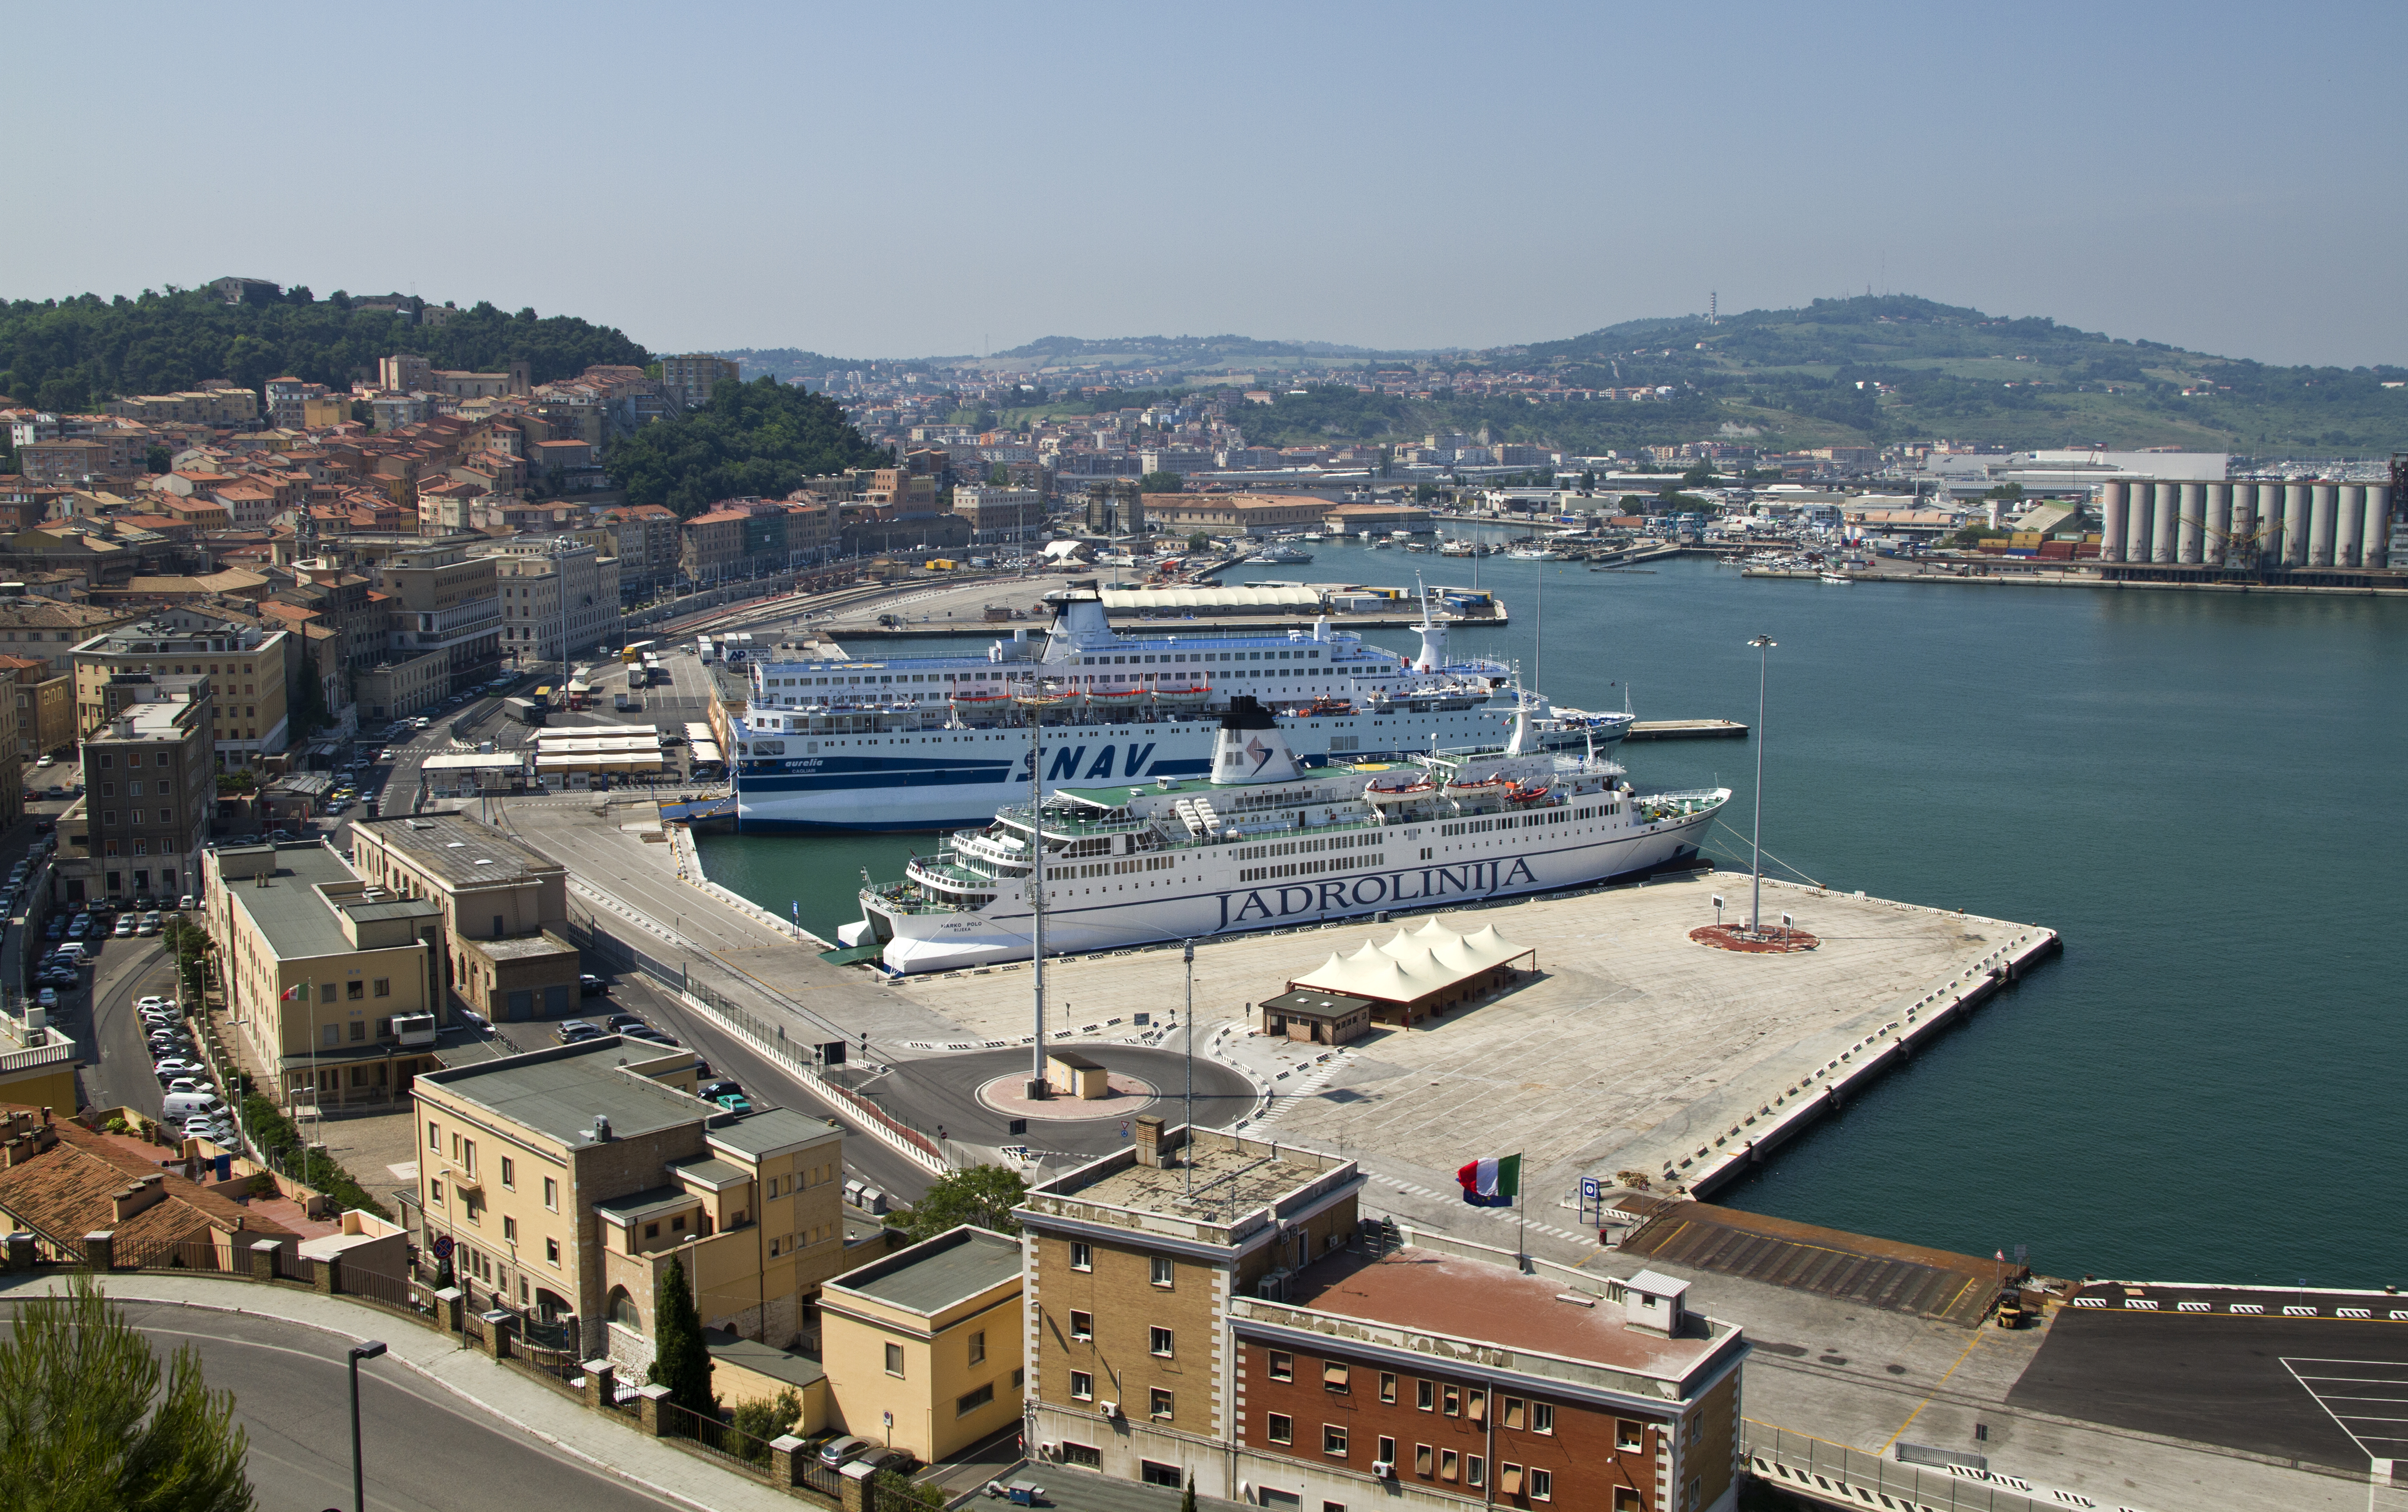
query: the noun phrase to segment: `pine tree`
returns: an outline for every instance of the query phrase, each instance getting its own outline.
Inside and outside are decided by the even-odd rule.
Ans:
[[[1195,1473],[1191,1470],[1187,1477],[1182,1495],[1180,1512],[1197,1512]]]
[[[668,1400],[704,1418],[716,1417],[716,1402],[710,1384],[712,1366],[702,1333],[702,1327],[681,1257],[673,1254],[660,1279],[655,1299],[653,1337],[654,1358],[648,1371],[648,1382],[668,1388]]]
[[[138,1508],[145,1512],[251,1512],[255,1498],[245,1470],[247,1435],[233,1420],[233,1394],[206,1388],[197,1352],[186,1345],[173,1356],[165,1374],[149,1343],[89,1277],[79,1277],[65,1295],[30,1299],[15,1312],[15,1329],[0,1339],[0,1508]]]

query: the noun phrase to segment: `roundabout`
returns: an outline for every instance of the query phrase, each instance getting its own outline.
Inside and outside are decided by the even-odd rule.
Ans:
[[[1089,1100],[1061,1096],[1037,1101],[1024,1096],[1032,1061],[1027,1048],[986,1050],[896,1062],[889,1073],[858,1089],[921,1128],[943,1128],[948,1138],[993,1148],[1033,1141],[1060,1152],[1100,1156],[1121,1148],[1132,1137],[1134,1118],[1147,1112],[1174,1126],[1184,1121],[1185,1059],[1177,1051],[1140,1046],[1061,1042],[1105,1067],[1111,1096]],[[1200,1127],[1225,1127],[1254,1113],[1258,1096],[1247,1077],[1223,1063],[1199,1055],[1195,1061],[1195,1122]],[[1029,1120],[1028,1133],[1010,1133],[1014,1119]]]

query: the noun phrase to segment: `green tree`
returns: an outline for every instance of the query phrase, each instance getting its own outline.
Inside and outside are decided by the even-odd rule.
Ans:
[[[365,400],[357,400],[352,403],[350,409],[350,417],[352,421],[364,425],[374,425],[374,412],[370,404]]]
[[[993,487],[1006,487],[1010,485],[1010,479],[1009,468],[1001,464],[996,464],[990,469],[987,482]]]
[[[164,475],[169,472],[172,466],[172,454],[169,449],[163,445],[154,445],[146,449],[146,469],[151,475]]]
[[[1174,472],[1158,471],[1145,474],[1140,480],[1140,492],[1147,493],[1173,493],[1182,492],[1183,481],[1182,476]]]
[[[668,1388],[669,1400],[703,1418],[716,1417],[716,1400],[710,1385],[712,1367],[681,1257],[673,1254],[658,1283],[655,1303],[654,1334],[655,1355],[647,1374],[648,1382]]]
[[[0,1345],[0,1507],[76,1509],[79,1512],[251,1512],[255,1499],[245,1470],[247,1436],[235,1421],[233,1394],[206,1388],[198,1352],[188,1345],[176,1351],[165,1372],[147,1341],[88,1276],[74,1277],[65,1295],[28,1299],[15,1313],[14,1327]]]
[[[2011,502],[2022,500],[2025,496],[2024,489],[2019,483],[2010,482],[1992,487],[1984,494],[1985,498]]]
[[[708,403],[649,425],[614,442],[606,452],[605,464],[634,504],[662,504],[688,517],[718,500],[744,496],[776,498],[790,492],[808,477],[856,467],[892,465],[891,453],[871,444],[846,420],[841,407],[824,394],[807,392],[766,375],[749,383],[723,378]]]
[[[1197,1512],[1195,1474],[1191,1470],[1186,1479],[1181,1505],[1180,1512]]]
[[[981,1164],[955,1171],[937,1179],[911,1210],[907,1228],[914,1239],[926,1239],[968,1222],[1006,1234],[1018,1233],[1018,1224],[1010,1212],[1024,1199],[1028,1186],[1018,1172],[996,1164]]]
[[[1701,460],[1683,473],[1682,481],[1689,487],[1702,487],[1711,486],[1720,480],[1711,463]]]
[[[914,1508],[925,1512],[939,1512],[945,1504],[945,1495],[936,1488],[923,1485],[893,1470],[882,1469],[872,1474],[871,1486],[875,1505],[882,1508]]]
[[[1187,540],[1188,550],[1195,552],[1201,552],[1209,549],[1211,544],[1210,535],[1200,530],[1191,534]]]
[[[766,1449],[756,1450],[753,1440],[767,1442],[792,1433],[804,1409],[799,1396],[791,1389],[781,1389],[773,1400],[754,1399],[738,1404],[732,1412],[732,1426],[750,1437],[738,1440],[738,1449],[746,1458],[766,1457]]]

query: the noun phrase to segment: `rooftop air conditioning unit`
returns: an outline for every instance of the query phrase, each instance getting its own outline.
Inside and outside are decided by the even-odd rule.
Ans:
[[[1103,1401],[1098,1404],[1101,1413],[1107,1419],[1117,1419],[1120,1415],[1119,1404],[1114,1401]]]

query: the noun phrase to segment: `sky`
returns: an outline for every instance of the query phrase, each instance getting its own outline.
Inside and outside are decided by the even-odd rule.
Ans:
[[[2399,113],[2408,6],[2392,4],[1493,5],[1349,4],[449,6],[217,10],[143,3],[110,8],[104,47],[85,7],[0,0],[15,59],[0,103],[13,169],[0,221],[0,299],[126,293],[226,275],[585,316],[660,351],[793,346],[854,358],[995,352],[1040,336],[1225,334],[1396,349],[1485,347],[1573,335],[1627,319],[1785,306],[1870,288],[2274,363],[2408,363],[2408,161]]]

